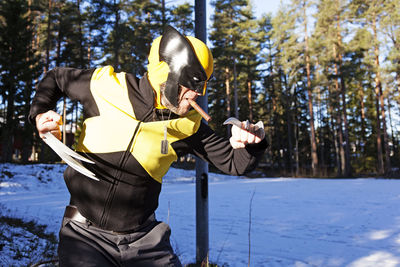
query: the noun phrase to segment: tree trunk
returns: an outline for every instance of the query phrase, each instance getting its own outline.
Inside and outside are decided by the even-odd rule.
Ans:
[[[294,168],[293,159],[293,146],[292,142],[293,136],[292,138],[293,133],[292,126],[293,122],[292,121],[292,110],[291,112],[292,97],[290,94],[290,89],[288,88],[286,79],[285,79],[286,97],[285,95],[286,101],[286,113],[287,123],[286,121],[287,126],[288,150],[288,158],[289,156],[288,162],[290,174],[292,177],[294,174],[293,166]]]
[[[233,66],[234,84],[234,105],[235,117],[239,119],[238,104],[238,94],[237,89],[238,91],[237,84],[237,79],[236,62],[236,58],[233,58]]]
[[[230,72],[228,67],[226,67],[225,70],[225,77],[226,95],[226,102],[227,108],[226,106],[227,115],[228,119],[231,115],[231,100],[230,79]]]
[[[335,155],[336,162],[337,174],[336,174],[339,178],[342,174],[342,167],[340,153],[340,145],[338,141],[340,139],[339,136],[338,125],[336,125],[340,123],[335,123],[334,120],[335,114],[333,108],[334,105],[336,105],[336,103],[329,102],[329,109],[330,117],[329,115],[331,127],[334,136],[333,136],[335,152]],[[333,99],[337,98],[334,96],[330,98]],[[331,95],[335,95],[333,94],[331,93]]]
[[[361,117],[361,142],[360,153],[361,155],[364,154],[366,142],[366,126],[365,119],[366,121],[365,109],[364,96],[364,92],[362,83],[361,81],[359,86],[360,95],[360,99]]]
[[[339,76],[340,76],[337,62],[339,62],[338,55],[336,50],[336,46],[334,43],[333,48],[333,53],[335,60],[334,66],[335,74],[335,93],[334,91],[335,99],[335,103],[337,103],[337,109],[338,111],[336,115],[337,119],[336,119],[338,126],[339,147],[341,167],[340,172],[337,174],[341,176],[345,175],[346,177],[346,155],[344,147],[343,133],[342,122],[342,113],[340,110],[340,106],[339,102],[340,101],[336,102],[339,98],[341,94],[341,90],[339,84]]]
[[[225,78],[226,96],[226,104],[227,118],[231,117],[231,97],[230,80],[230,72],[228,67],[226,67],[225,70]],[[227,127],[227,136],[230,136],[231,134],[231,127]]]
[[[398,72],[397,74],[396,72],[397,82],[397,90],[400,94],[400,72]],[[400,106],[400,99],[398,103]]]
[[[26,164],[27,163],[32,152],[33,138],[33,131],[32,127],[29,122],[28,118],[30,107],[31,98],[33,85],[32,84],[32,80],[27,80],[26,87],[23,94],[24,98],[24,118],[23,137],[23,141],[21,157],[22,162]],[[26,62],[30,62],[30,57],[29,52],[33,50],[34,42],[33,33],[32,33],[30,45],[26,50]],[[32,14],[31,9],[31,0],[28,0],[28,12],[27,16],[28,16],[30,22],[33,22]],[[32,31],[33,24],[28,24],[27,28],[29,32],[33,32]],[[32,64],[29,64],[29,69],[31,73],[33,68]]]
[[[253,108],[252,97],[252,93],[251,88],[252,84],[249,78],[247,82],[248,96],[249,112],[249,119],[252,123],[253,121]]]
[[[337,20],[337,35],[338,55],[339,73],[341,84],[341,90],[342,110],[343,122],[344,126],[345,156],[344,176],[348,177],[351,176],[350,148],[349,135],[348,127],[347,114],[346,93],[346,89],[343,71],[342,70],[342,40],[340,24],[340,16],[338,13]],[[340,5],[339,0],[336,1],[338,10],[340,9]]]
[[[166,0],[162,0],[162,26],[164,29],[167,23],[165,11],[166,10],[165,1]]]
[[[63,118],[62,132],[62,136],[63,144],[66,145],[66,118],[67,102],[67,98],[65,95],[63,98],[63,116],[62,120]]]
[[[88,34],[88,39],[87,54],[87,63],[89,69],[91,66],[91,42],[92,36],[90,31]]]
[[[342,177],[344,173],[345,158],[345,154],[343,144],[342,118],[340,110],[340,105],[337,100],[339,95],[339,82],[337,76],[335,79],[335,88],[333,93],[332,94],[333,98],[333,102],[330,107],[331,111],[331,115],[336,121],[336,127],[334,127],[336,135],[335,142],[336,155],[338,168],[337,169],[337,175],[338,177]],[[334,64],[335,73],[337,74],[337,64]],[[337,111],[335,112],[332,105],[336,107]],[[335,124],[332,121],[333,125]]]
[[[391,168],[390,159],[390,155],[386,125],[385,110],[383,93],[380,74],[379,49],[376,24],[376,15],[374,12],[373,17],[373,24],[374,40],[375,46],[374,50],[375,56],[375,66],[376,72],[375,83],[375,89],[377,100],[377,117],[381,116],[383,128],[383,145],[385,149],[385,168],[383,165],[383,155],[381,155],[382,159],[382,165],[379,169],[380,174],[389,172]],[[378,120],[379,124],[380,126],[380,120]],[[380,149],[382,152],[382,145]],[[381,138],[379,135],[379,139]],[[380,103],[380,108],[379,106]],[[380,110],[380,115],[379,113]]]
[[[389,140],[387,130],[386,117],[385,112],[385,108],[383,92],[382,86],[380,82],[379,81],[380,99],[380,103],[381,109],[380,107],[381,112],[383,129],[384,144],[385,152],[385,174],[386,174],[390,173],[391,169],[390,152],[389,144]],[[380,81],[380,76],[379,79]]]
[[[119,37],[120,39],[119,32],[119,22],[120,18],[119,9],[119,5],[117,2],[117,0],[114,0],[115,15],[114,32],[114,57],[115,55],[114,62],[114,67],[119,69]]]
[[[318,161],[317,148],[315,132],[314,119],[312,96],[311,81],[310,59],[309,52],[308,36],[307,27],[307,21],[306,6],[304,1],[304,5],[303,9],[304,15],[304,23],[305,45],[305,55],[307,78],[307,84],[308,106],[309,112],[310,120],[309,118],[310,130],[310,140],[311,148],[312,170],[312,175],[315,176],[317,175],[318,167]]]
[[[13,150],[14,137],[15,129],[14,125],[12,125],[10,124],[9,126],[4,128],[2,132],[3,136],[2,141],[2,158],[3,162],[12,162]]]
[[[337,171],[337,177],[341,177],[342,175],[342,168],[341,153],[340,140],[340,136],[337,124],[335,128],[335,125],[332,121],[332,124],[334,128],[334,142],[336,159]]]
[[[16,84],[11,77],[8,77],[4,85],[5,88],[9,88],[8,94],[6,98],[6,104],[7,102],[6,110],[5,123],[6,127],[2,131],[3,136],[2,141],[2,157],[4,162],[11,162],[13,157],[13,146],[14,142],[16,125],[15,116],[15,90]],[[12,50],[10,53],[14,53]]]
[[[48,0],[48,16],[47,27],[47,31],[46,50],[46,57],[45,68],[44,72],[46,73],[49,69],[50,63],[50,51],[51,33],[51,21],[52,21],[51,17],[52,13],[52,0]]]
[[[389,98],[389,95],[387,99],[388,107],[388,112],[389,122],[391,134],[391,140],[393,148],[393,154],[397,153],[396,152],[396,142],[394,129],[393,125],[391,109],[391,104],[390,106],[391,100],[391,95]],[[394,158],[396,158],[396,155],[394,155]]]
[[[82,27],[82,17],[80,9],[81,0],[77,0],[77,8],[78,22],[79,40],[79,46],[80,44],[79,53],[79,62],[80,68],[84,68],[86,67],[84,61],[84,45]]]
[[[319,135],[319,143],[320,151],[319,164],[319,168],[320,172],[324,175],[326,175],[326,171],[325,152],[325,142],[323,133],[323,129],[322,124],[323,126],[322,117],[323,119],[321,104],[322,106],[322,101],[321,86],[318,86],[318,96],[317,101],[318,99],[317,106],[317,111],[318,117],[317,115],[318,124],[320,125],[318,133]],[[318,72],[319,67],[319,63],[317,60],[316,65],[316,79],[318,82],[319,78],[319,70]]]
[[[63,37],[62,26],[63,21],[63,17],[61,15],[60,17],[59,24],[56,43],[56,66],[59,66],[59,64],[61,57],[61,45]],[[63,4],[61,3],[60,3],[61,5]]]
[[[299,177],[300,175],[299,150],[299,125],[298,118],[293,112],[293,120],[295,124],[294,130],[295,146],[294,156],[295,158],[295,173],[296,177]],[[294,110],[297,110],[298,106],[298,103],[296,97],[295,100],[295,105]]]
[[[292,151],[293,153],[292,136],[292,117],[290,105],[290,100],[287,100],[288,104],[286,114],[287,112],[287,125],[288,137],[287,135],[288,141],[288,152],[289,160],[288,162],[289,166],[290,174],[292,177],[294,173],[293,170],[293,158]]]
[[[376,126],[377,132],[377,151],[378,169],[377,171],[379,175],[380,175],[384,174],[384,170],[383,155],[382,149],[381,130],[380,110],[379,103],[379,88],[378,90],[376,89],[375,91],[376,95],[375,104],[376,108],[377,124],[377,128]]]

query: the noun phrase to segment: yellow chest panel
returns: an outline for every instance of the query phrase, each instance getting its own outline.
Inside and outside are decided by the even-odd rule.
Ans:
[[[77,151],[89,153],[99,153],[122,152],[128,150],[148,173],[152,177],[160,183],[172,163],[177,159],[176,153],[171,146],[171,143],[181,140],[194,134],[199,128],[201,120],[201,116],[195,111],[191,111],[184,117],[166,121],[146,122],[140,122],[136,119],[133,108],[128,96],[128,91],[125,78],[125,73],[115,73],[112,67],[105,67],[96,70],[93,75],[91,83],[91,92],[99,109],[100,115],[96,117],[92,117],[85,120],[80,138],[77,147]],[[161,142],[164,138],[164,127],[167,126],[167,138],[169,145],[167,154],[161,154]],[[133,142],[131,147],[128,146],[133,137]]]

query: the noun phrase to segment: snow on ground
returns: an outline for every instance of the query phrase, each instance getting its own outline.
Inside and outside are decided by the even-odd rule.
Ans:
[[[246,179],[210,173],[209,187],[210,261],[220,265],[237,266],[247,266],[250,252],[250,266],[348,266],[352,267],[379,266],[400,266],[400,180],[380,179],[294,179],[278,178]],[[48,230],[54,233],[58,232],[65,205],[68,203],[69,196],[62,177],[65,165],[25,165],[1,164],[0,169],[0,207],[9,209],[12,216],[48,225]],[[172,229],[172,243],[183,264],[195,261],[195,171],[172,169],[166,175],[157,215],[158,219],[169,223]],[[251,216],[250,247],[249,244],[249,216],[251,210]],[[8,251],[0,251],[3,257]]]

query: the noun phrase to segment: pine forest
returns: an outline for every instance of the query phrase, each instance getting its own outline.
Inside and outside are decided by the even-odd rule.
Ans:
[[[207,29],[208,44],[214,56],[214,74],[208,85],[208,110],[213,120],[208,124],[220,135],[229,136],[229,131],[221,124],[229,117],[263,122],[269,146],[258,169],[267,176],[348,177],[373,176],[400,177],[400,41],[400,0],[289,0],[282,2],[277,12],[256,17],[250,0],[212,0]],[[47,71],[56,67],[94,68],[111,64],[117,71],[131,72],[140,77],[146,74],[147,56],[153,39],[162,34],[165,25],[172,25],[185,35],[194,35],[194,8],[191,2],[176,4],[172,1],[152,0],[0,0],[0,121],[1,127],[0,162],[49,162],[58,160],[40,139],[27,118],[36,86]],[[79,133],[83,118],[80,104],[63,97],[56,109],[64,118],[63,142],[71,146]]]

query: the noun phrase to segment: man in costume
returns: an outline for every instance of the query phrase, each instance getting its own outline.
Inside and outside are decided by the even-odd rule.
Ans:
[[[217,136],[202,119],[199,113],[191,108],[191,102],[205,93],[207,82],[213,71],[213,59],[209,48],[197,38],[182,35],[169,25],[163,35],[154,40],[149,55],[148,72],[140,79],[129,73],[115,73],[111,66],[91,69],[56,68],[48,72],[39,84],[31,106],[30,119],[36,126],[40,136],[49,131],[60,138],[59,122],[62,117],[53,111],[58,100],[65,95],[82,103],[85,118],[76,151],[96,163],[83,165],[95,174],[99,181],[91,179],[69,167],[65,171],[64,178],[71,196],[70,203],[67,207],[59,235],[60,240],[58,250],[60,266],[182,266],[172,249],[169,240],[170,230],[168,225],[156,220],[154,213],[157,207],[163,177],[171,165],[180,156],[191,153],[213,164],[223,172],[233,175],[241,175],[253,169],[266,148],[264,129],[258,129],[251,123],[246,130],[233,126],[230,140]]]

